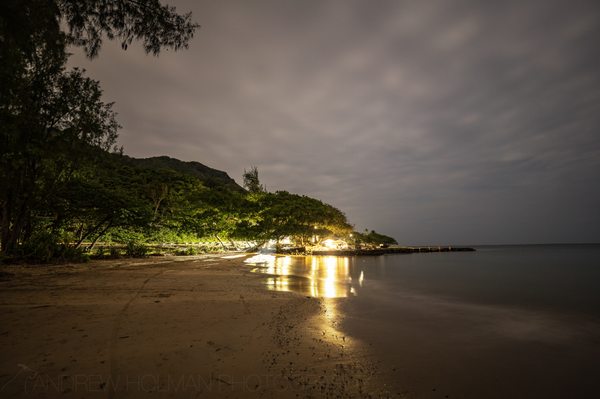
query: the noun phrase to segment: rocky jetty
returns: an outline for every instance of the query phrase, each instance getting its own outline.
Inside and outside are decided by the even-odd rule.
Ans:
[[[475,251],[475,248],[466,247],[444,246],[422,246],[418,247],[398,247],[376,248],[346,249],[316,250],[312,250],[302,247],[283,249],[276,252],[279,254],[312,255],[335,256],[378,256],[388,254],[402,254],[419,253],[442,252],[468,252]]]

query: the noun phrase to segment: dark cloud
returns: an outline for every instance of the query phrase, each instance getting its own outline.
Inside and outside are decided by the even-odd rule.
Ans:
[[[202,26],[188,51],[151,57],[135,47],[124,53],[115,42],[106,44],[99,58],[90,62],[75,53],[72,64],[85,66],[91,75],[101,80],[108,100],[116,100],[122,125],[121,141],[128,153],[135,156],[169,155],[186,160],[196,160],[227,171],[239,181],[243,169],[256,164],[269,190],[282,189],[315,196],[342,208],[359,228],[369,227],[392,235],[406,243],[600,242],[600,55],[596,41],[600,34],[600,7],[596,1],[516,1],[494,2],[466,1],[212,1],[170,2],[183,11],[191,10]]]

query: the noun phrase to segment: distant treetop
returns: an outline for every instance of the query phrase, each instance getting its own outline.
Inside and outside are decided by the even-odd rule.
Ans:
[[[265,187],[260,183],[258,174],[258,170],[256,166],[252,166],[247,172],[244,168],[243,181],[243,186],[251,193],[258,193],[266,191]]]

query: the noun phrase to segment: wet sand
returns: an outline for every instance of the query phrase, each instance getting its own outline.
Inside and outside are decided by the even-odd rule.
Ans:
[[[296,293],[267,291],[262,276],[251,272],[240,258],[229,259],[213,256],[102,261],[85,264],[53,266],[4,266],[0,268],[0,344],[3,349],[0,359],[0,397],[81,398],[135,398],[140,397],[175,398],[246,397],[250,398],[345,397],[385,397],[389,395],[373,358],[362,345],[339,332],[335,300],[317,299]]]

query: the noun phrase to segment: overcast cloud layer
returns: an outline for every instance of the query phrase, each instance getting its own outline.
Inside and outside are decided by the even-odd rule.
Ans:
[[[240,183],[243,169],[255,164],[269,191],[283,190],[317,197],[342,209],[359,230],[366,227],[391,235],[406,244],[450,243],[457,244],[500,243],[600,242],[600,4],[596,1],[255,1],[168,1],[182,12],[191,11],[202,27],[186,52],[163,52],[159,58],[144,54],[138,46],[122,52],[118,43],[106,43],[98,59],[89,61],[76,52],[70,64],[86,67],[89,75],[101,81],[107,101],[115,101],[122,128],[120,139],[127,154],[138,157],[165,155],[195,161],[226,171]]]

